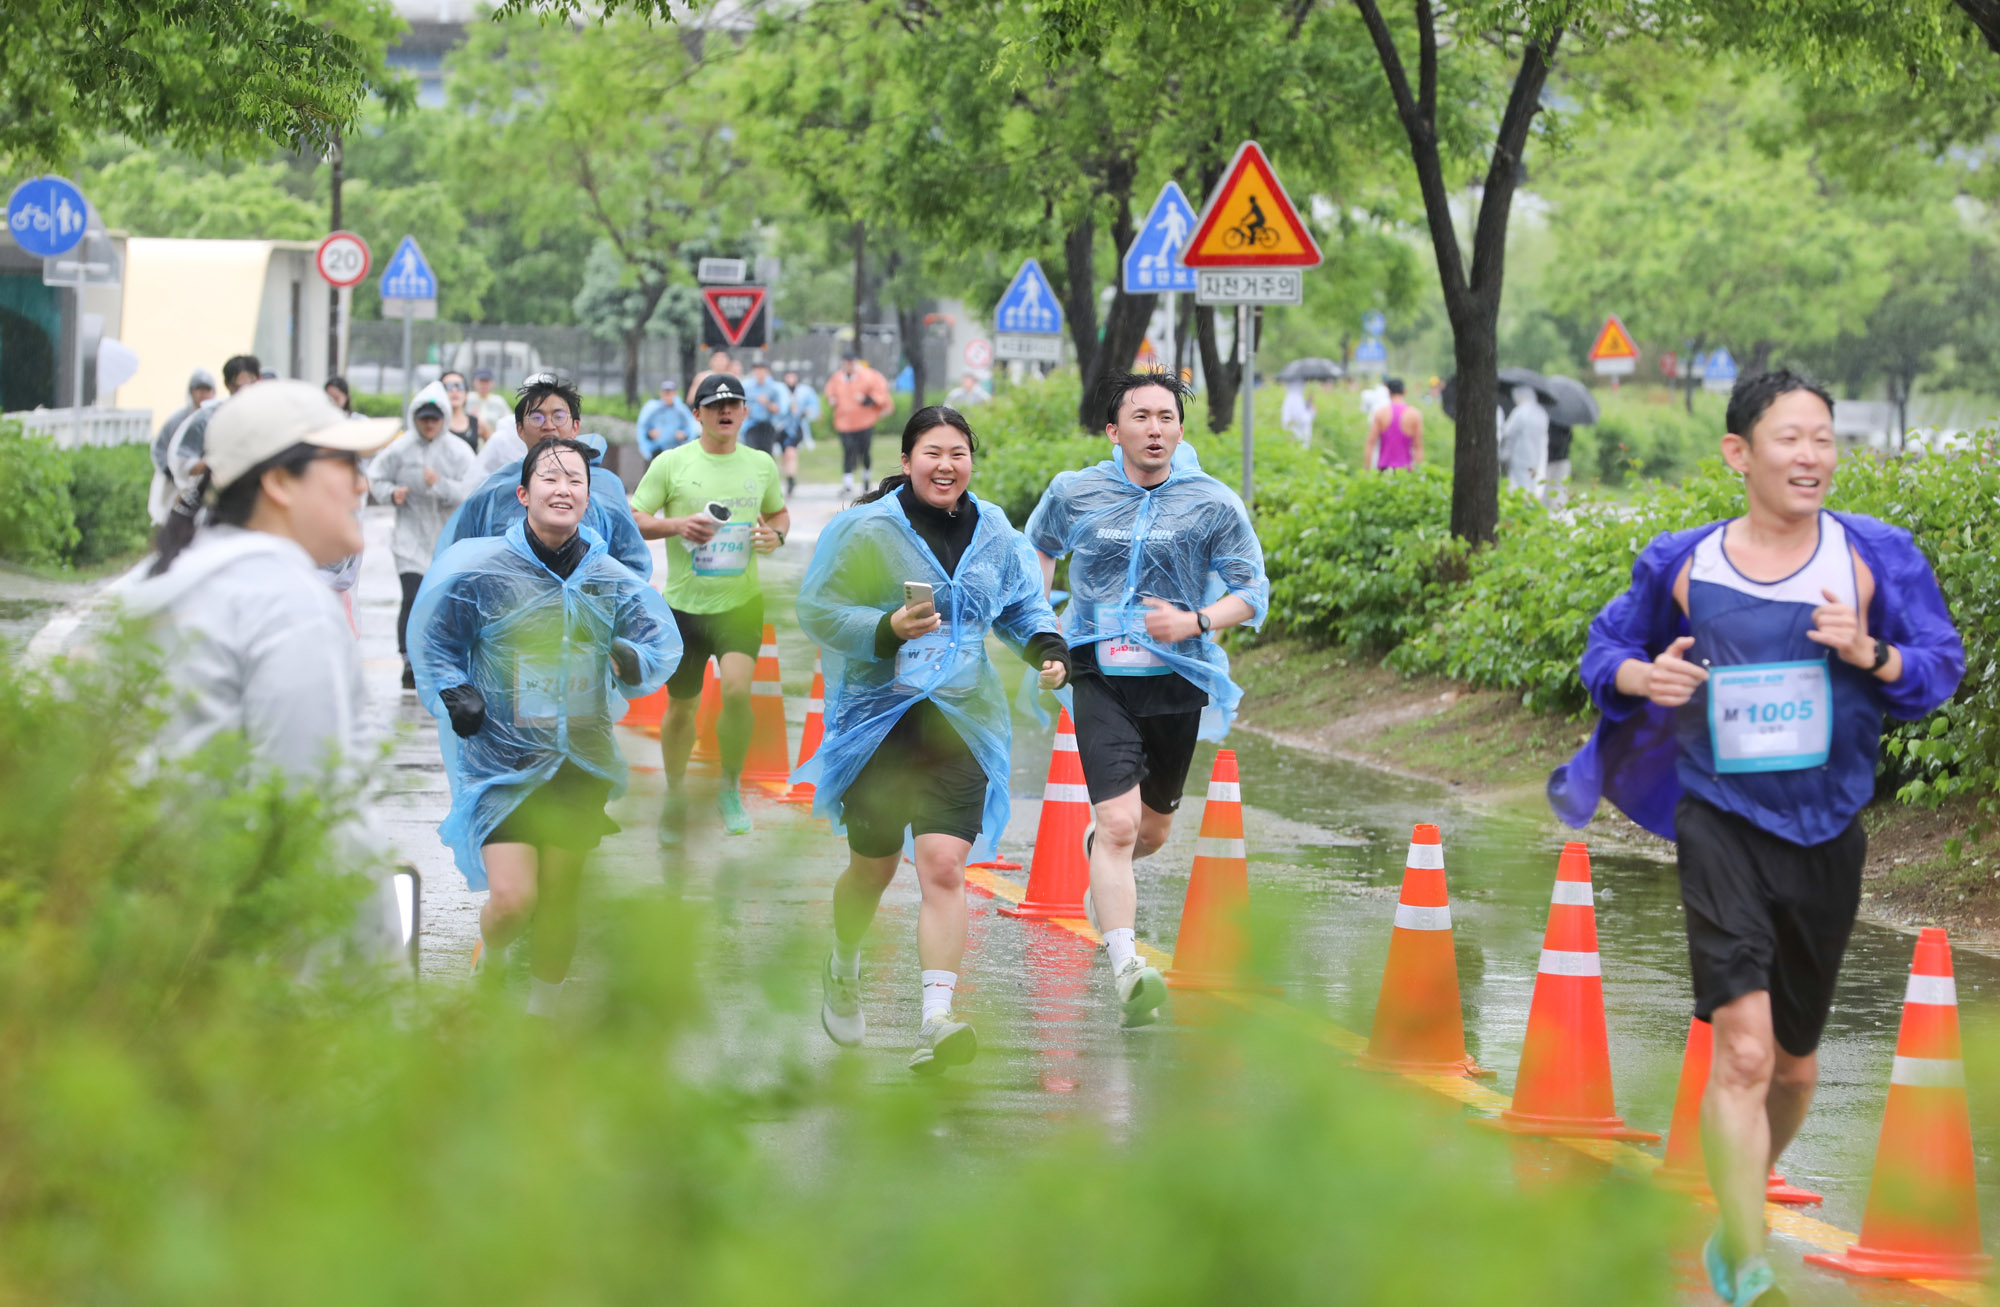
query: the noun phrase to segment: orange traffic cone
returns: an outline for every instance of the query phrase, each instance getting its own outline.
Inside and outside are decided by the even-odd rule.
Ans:
[[[1489,1124],[1519,1134],[1657,1141],[1658,1134],[1629,1128],[1615,1112],[1587,846],[1570,841],[1561,855],[1512,1106]]]
[[[717,662],[711,656],[705,667],[703,685],[696,716],[696,738],[690,756],[692,762],[713,763],[719,760],[719,739],[717,732],[721,703]]]
[[[1945,930],[1925,927],[1920,933],[1911,970],[1873,1175],[1859,1239],[1842,1254],[1807,1254],[1807,1262],[1859,1276],[1886,1278],[1976,1279],[1988,1274],[1993,1259],[1982,1252],[1953,970]]]
[[[1070,715],[1061,711],[1042,803],[1028,887],[1020,904],[1000,907],[1002,915],[1025,918],[1084,918],[1083,894],[1089,888],[1089,868],[1081,844],[1092,813]]]
[[[783,694],[774,625],[764,624],[759,656],[755,667],[752,686],[752,733],[742,776],[743,780],[765,784],[787,785],[792,770],[784,712]]]
[[[1440,830],[1435,824],[1419,824],[1413,829],[1382,986],[1369,1043],[1360,1063],[1368,1069],[1458,1075],[1483,1074],[1466,1051]]]
[[[807,703],[797,767],[802,767],[814,757],[823,739],[824,729],[824,680],[820,659],[816,657],[814,674]],[[816,788],[814,782],[793,782],[788,792],[780,797],[780,802],[810,807],[815,800]]]
[[[1711,1070],[1713,1050],[1713,1032],[1710,1023],[1695,1017],[1691,1022],[1663,1162],[1653,1176],[1658,1185],[1679,1192],[1705,1197],[1709,1192],[1700,1137],[1700,1109]],[[1796,1206],[1822,1203],[1823,1195],[1792,1185],[1773,1168],[1767,1179],[1766,1200]]]
[[[1247,934],[1248,873],[1237,762],[1234,750],[1223,749],[1216,754],[1174,953],[1175,964],[1164,977],[1172,987],[1196,990],[1239,990],[1263,988],[1244,974],[1249,954]]]
[[[627,712],[619,724],[656,737],[660,733],[668,699],[667,689],[663,686],[659,690],[647,695],[629,700]]]

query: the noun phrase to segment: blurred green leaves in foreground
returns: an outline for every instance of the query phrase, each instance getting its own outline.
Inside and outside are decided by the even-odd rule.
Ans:
[[[698,911],[658,894],[622,898],[587,945],[589,976],[561,1025],[542,1024],[467,987],[398,983],[300,963],[342,928],[358,887],[322,864],[337,806],[246,785],[232,757],[213,756],[185,775],[145,776],[158,678],[127,646],[101,665],[0,673],[0,1110],[0,1303],[296,1304],[473,1303],[1289,1302],[1665,1303],[1674,1277],[1664,1249],[1676,1206],[1629,1179],[1523,1182],[1517,1145],[1465,1126],[1446,1100],[1350,1072],[1331,1048],[1252,1021],[1173,1032],[1174,1056],[1133,1060],[1134,1119],[1118,1133],[1077,1121],[1017,1135],[977,1082],[909,1082],[882,1072],[883,1049],[809,1062],[782,1097],[736,1082],[695,968],[714,943]],[[788,949],[784,972],[764,984],[777,1020],[807,1022],[814,959]]]

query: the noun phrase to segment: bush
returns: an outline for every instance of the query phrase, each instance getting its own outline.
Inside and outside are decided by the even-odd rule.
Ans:
[[[60,450],[50,437],[25,437],[18,423],[0,424],[0,485],[6,485],[10,499],[8,512],[0,515],[0,559],[40,566],[96,566],[134,554],[146,546],[150,531],[147,504],[153,470],[148,446],[142,444]]]
[[[68,561],[75,566],[95,566],[131,555],[146,548],[151,534],[148,501],[154,469],[146,444],[105,447],[87,447],[68,452],[71,503],[78,539]]]
[[[1701,396],[1692,414],[1676,399],[1662,404],[1659,391],[1643,391],[1630,396],[1602,394],[1603,416],[1599,424],[1575,429],[1571,457],[1575,476],[1594,479],[1606,486],[1621,486],[1635,479],[1676,481],[1693,473],[1703,459],[1716,456],[1723,425],[1719,397]]]
[[[68,461],[50,437],[27,437],[18,422],[0,422],[0,486],[5,486],[8,499],[7,511],[0,513],[0,558],[29,564],[62,565],[69,560],[79,541],[70,492],[71,478]]]

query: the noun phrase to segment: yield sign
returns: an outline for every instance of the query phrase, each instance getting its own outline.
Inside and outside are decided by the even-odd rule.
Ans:
[[[1637,360],[1639,352],[1617,315],[1608,317],[1587,358],[1594,362],[1609,360]]]
[[[1197,218],[1195,231],[1182,253],[1183,263],[1196,268],[1315,267],[1323,261],[1319,247],[1282,186],[1263,151],[1254,140],[1241,144],[1226,173]]]
[[[767,297],[767,288],[760,286],[703,286],[702,294],[708,313],[730,347],[741,345]]]

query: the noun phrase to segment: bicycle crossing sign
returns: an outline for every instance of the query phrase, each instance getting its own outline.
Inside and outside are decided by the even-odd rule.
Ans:
[[[1037,259],[1027,258],[994,310],[997,333],[1058,336],[1062,328],[1062,309]]]
[[[1131,241],[1122,265],[1122,286],[1128,294],[1180,293],[1196,289],[1195,273],[1181,261],[1181,255],[1195,222],[1194,210],[1176,181],[1168,180],[1143,225]]]
[[[1182,257],[1187,266],[1199,269],[1250,268],[1314,268],[1322,262],[1322,253],[1257,142],[1245,140],[1201,211]]]
[[[12,193],[7,208],[8,227],[17,245],[28,254],[49,258],[67,253],[82,241],[88,222],[88,206],[80,190],[64,177],[40,176],[21,183]]]
[[[1598,375],[1630,375],[1635,370],[1639,352],[1630,335],[1616,314],[1608,317],[1588,355]]]

